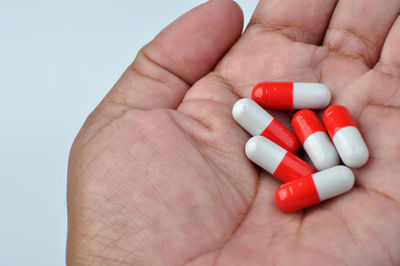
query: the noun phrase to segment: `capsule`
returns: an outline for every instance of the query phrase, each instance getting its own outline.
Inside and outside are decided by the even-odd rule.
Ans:
[[[290,151],[295,154],[298,152],[299,146],[297,138],[285,127],[276,119],[272,116],[255,102],[252,99],[244,98],[237,101],[234,105],[232,111],[233,118],[246,130],[253,136],[261,135],[271,140],[279,145],[285,149]]]
[[[339,163],[339,157],[336,150],[329,137],[321,121],[316,114],[316,113],[310,110],[301,110],[296,113],[292,119],[292,127],[300,142],[306,152],[307,153],[316,169],[320,171],[334,166]]]
[[[344,106],[336,105],[328,108],[324,113],[323,120],[325,126],[344,164],[353,168],[358,168],[363,166],[368,160],[369,156],[369,152],[367,147],[353,118],[348,110]]]
[[[339,165],[290,182],[282,185],[278,188],[275,194],[275,201],[277,205],[282,211],[289,212],[293,212],[319,203],[330,198],[334,197],[349,191],[353,187],[355,179],[353,173],[349,168],[342,165]]]
[[[311,174],[315,172],[315,169],[304,161],[292,153],[284,149],[270,140],[261,136],[256,136],[251,138],[246,144],[245,149],[246,156],[253,162],[283,182],[288,182]]]
[[[296,109],[323,109],[328,105],[331,99],[331,94],[329,88],[323,84],[319,83],[282,82],[261,82],[255,86],[252,92],[252,99],[264,108],[271,109],[289,110]]]

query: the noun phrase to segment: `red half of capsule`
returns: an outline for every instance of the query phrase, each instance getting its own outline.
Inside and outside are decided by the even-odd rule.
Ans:
[[[312,134],[316,132],[321,131],[325,132],[325,129],[321,121],[316,114],[316,113],[310,110],[301,110],[296,113],[292,119],[291,123],[293,129],[301,144],[304,145],[305,140]]]
[[[254,87],[252,93],[252,99],[264,108],[273,109],[287,109],[289,110],[293,109],[293,82],[261,82]]]
[[[314,168],[310,165],[292,153],[291,152],[287,152],[279,165],[273,174],[273,176],[285,183],[298,179],[302,177],[310,175],[316,172]]]
[[[318,195],[313,179],[311,175],[309,175],[285,184],[281,185],[277,190],[275,194],[275,201],[278,207],[282,210],[286,212],[291,212],[299,210],[316,204],[320,202],[320,199]]]
[[[335,105],[330,107],[329,107],[325,112],[323,116],[323,122],[328,132],[330,137],[333,138],[333,137],[337,131],[344,127],[351,126],[358,128],[355,122],[348,109],[343,106],[339,105]]]
[[[266,128],[260,135],[265,137],[269,139],[277,144],[283,148],[295,154],[299,151],[299,146],[297,138],[284,126],[276,119],[274,118],[271,122]]]

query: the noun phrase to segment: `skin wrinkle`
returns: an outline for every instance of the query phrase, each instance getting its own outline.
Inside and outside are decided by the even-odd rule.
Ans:
[[[352,231],[350,227],[342,216],[337,213],[333,208],[332,208],[328,210],[335,216],[336,216],[339,221],[343,224],[345,228],[349,233],[352,239],[357,245],[361,250],[362,248],[362,243],[360,243],[358,239],[355,235],[353,231]]]
[[[99,204],[97,209],[98,209],[102,206],[99,206],[106,203],[109,201],[111,202],[109,199],[114,196],[112,194],[110,197],[105,199],[102,203],[103,204]],[[94,236],[92,238],[98,237],[97,236],[101,234],[96,233],[98,234],[94,234]],[[93,216],[96,211],[95,209],[92,214],[89,216]],[[118,201],[114,202],[112,202],[113,204],[118,203]],[[146,135],[144,134],[141,135],[146,138]],[[93,160],[90,160],[89,163],[90,164]],[[106,245],[105,250],[108,248]],[[112,122],[116,122],[114,119]],[[123,206],[121,205],[121,207],[125,207]],[[107,147],[104,148],[107,149]],[[100,154],[102,153],[97,153]],[[91,219],[93,219],[92,217]],[[90,242],[90,239],[89,240]]]
[[[191,257],[184,261],[184,263],[180,266],[186,266],[203,257],[219,250],[222,246],[222,244],[220,247],[214,248],[200,253],[192,257]]]
[[[202,146],[204,147],[204,146],[224,157],[228,159],[231,157],[222,151],[216,148],[216,146],[213,146],[203,141],[198,140],[197,143]],[[199,150],[200,155],[201,153],[204,159],[208,164],[211,169],[215,169],[219,172],[222,173],[222,176],[229,176],[228,173],[216,164],[214,163],[210,164],[209,161],[212,162],[211,160],[207,160],[209,156],[202,154],[204,153]],[[243,187],[239,186],[241,188],[237,188],[238,184],[233,184],[231,180],[232,179],[226,178],[227,182],[228,181],[244,202],[248,201],[240,191],[244,191],[245,190]]]
[[[230,158],[229,154],[227,154],[221,150],[217,149],[217,145],[214,145],[208,144],[204,141],[198,140],[197,138],[196,143],[207,147],[211,150],[228,159]],[[217,169],[218,172],[222,173],[222,176],[229,176],[226,172],[226,171],[220,168],[217,164],[213,163],[212,165],[210,164],[211,160],[207,160],[208,156],[204,155],[198,148],[198,151],[202,156],[204,160],[209,165],[210,169]],[[233,184],[231,180],[229,178],[225,179],[228,181],[244,202],[247,202],[246,198],[243,195],[239,190],[245,191],[244,190],[244,188],[239,189],[237,184]],[[186,102],[195,101],[200,101],[211,102],[215,104],[219,104],[226,105],[228,104],[222,102],[211,100],[189,100]],[[180,126],[180,125],[175,119],[176,126],[180,127],[182,131],[186,132],[186,130]],[[194,136],[190,136],[191,140]],[[229,108],[231,107],[229,104]],[[207,126],[205,125],[203,124],[203,126]]]
[[[234,190],[239,196],[242,201],[247,205],[246,208],[249,208],[249,204],[251,204],[251,202],[249,203],[247,203],[248,201],[241,191],[241,190],[244,191],[244,188],[243,188],[239,186],[241,188],[238,188],[238,184],[233,184],[231,180],[229,178],[225,178],[230,185],[231,185]],[[216,168],[219,171],[221,171],[219,167],[216,167],[215,164],[213,164],[215,169]],[[210,163],[210,168],[213,168]]]
[[[296,238],[295,240],[296,246],[301,246],[305,248],[310,248],[315,250],[322,254],[326,255],[333,258],[338,261],[339,261],[344,265],[348,265],[343,260],[336,256],[328,252],[324,251],[319,247],[309,246],[302,242],[298,236],[296,234]],[[271,240],[268,244],[268,246],[275,247],[275,245],[272,245],[275,240],[276,242],[276,239],[279,234],[280,230],[276,230],[272,236],[271,235]],[[286,225],[291,223],[294,221],[288,221],[288,222],[280,226],[279,228],[281,228]],[[306,212],[309,213],[311,212]]]
[[[288,226],[292,226],[293,223],[299,224],[299,222],[297,220],[299,216],[300,216],[300,219],[303,219],[301,216],[303,216],[303,211],[301,211],[301,215],[297,212],[296,214],[293,214],[297,216],[292,220],[290,220],[284,223],[278,225],[278,229],[275,231],[273,233],[270,237],[271,238],[268,244],[268,246],[272,246],[273,242],[279,237],[277,236],[286,235],[291,235],[291,233],[280,233],[282,232],[282,228],[284,228]]]
[[[221,248],[218,252],[214,261],[213,265],[217,265],[220,258],[223,250],[234,237],[234,236],[239,230],[241,226],[249,215],[253,207],[259,191],[259,179],[256,179],[255,187],[256,189],[250,204],[249,204],[247,209],[244,214],[242,218],[237,225],[233,230],[228,236],[225,242]]]
[[[85,158],[89,158],[89,160],[86,159],[84,164],[80,167],[83,168],[87,168],[97,160],[102,154],[104,152],[110,148],[110,145],[107,145],[101,149],[99,149],[99,151],[95,153],[92,153],[92,155]],[[88,145],[91,142],[95,140],[97,135],[92,136],[94,137],[88,139],[86,143],[82,144],[84,145]],[[114,122],[115,121],[110,121],[110,123]],[[70,185],[75,185],[75,183],[74,183]],[[76,182],[77,182],[80,180],[78,179]]]
[[[177,214],[173,208],[171,208],[171,206],[164,197],[160,197],[161,194],[162,196],[162,191],[154,184],[150,182],[147,182],[147,187],[148,185],[149,189],[157,193],[153,196],[152,194],[148,194],[148,196],[151,196],[155,201],[160,200],[166,209],[168,209],[176,215],[178,215]],[[153,152],[155,153],[159,153],[161,155],[158,151],[157,147],[153,144],[153,139],[151,138],[146,134],[142,134],[142,131],[141,134],[143,138],[147,139],[147,143],[152,143],[151,147],[153,148]],[[174,116],[167,112],[162,112],[162,110],[158,111],[163,113],[164,117],[165,116],[170,120],[175,122],[175,121],[172,117]],[[163,174],[167,176],[168,174],[164,169],[157,166],[157,170],[161,171]],[[194,146],[192,142],[192,146],[195,147],[195,144]],[[149,168],[147,170],[151,172]],[[153,177],[153,174],[149,175]],[[133,156],[132,157],[134,158],[134,154],[132,154]],[[186,191],[184,191],[185,193],[186,195]]]
[[[337,56],[353,60],[356,60],[362,63],[362,64],[370,69],[370,67],[366,58],[361,54],[354,54],[346,53],[342,51],[337,47],[330,45],[332,44],[327,43],[323,45],[328,48],[331,54],[332,53],[337,55]]]
[[[386,99],[380,103],[370,104],[373,106],[378,107],[379,105],[383,107],[384,108],[392,108],[392,110],[395,110],[400,108],[400,101],[399,101],[399,105],[391,104],[385,104],[386,101],[389,101],[398,97],[394,97],[398,94],[400,94],[400,85],[398,88],[394,89],[392,94]],[[400,80],[400,74],[399,76],[399,82]],[[400,98],[398,99],[399,100],[400,100]]]
[[[98,237],[97,237],[94,239],[101,238],[96,241],[101,245],[99,241],[100,239],[103,240],[108,240],[108,244],[104,245],[100,252],[97,253],[100,254],[105,254],[109,253],[107,251],[119,250],[117,251],[120,252],[122,251],[125,254],[127,255],[124,256],[126,260],[126,257],[134,253],[136,251],[129,251],[126,249],[121,247],[118,243],[120,241],[126,237],[125,235],[118,236],[117,238],[107,238],[103,236],[100,236],[101,231],[100,230]],[[113,261],[120,261],[121,264],[123,264],[124,259],[120,260],[116,260],[114,257]]]
[[[229,108],[233,107],[231,105],[224,102],[211,99],[201,99],[198,98],[194,99],[188,99],[182,103],[201,103],[199,104],[204,103],[204,106],[208,106],[211,104],[215,104],[222,105]],[[182,114],[190,117],[191,118],[196,119],[192,116],[190,116],[182,112],[181,112]],[[201,123],[204,127],[208,128],[210,128],[206,126],[204,122],[198,122]],[[211,129],[210,130],[211,132]]]
[[[165,87],[169,90],[169,93],[175,90],[177,89],[173,88],[166,83],[168,82],[164,82],[160,79],[155,78],[145,74],[140,71],[137,67],[133,66],[132,65],[129,69],[131,72],[141,77],[142,78],[149,79],[158,83]],[[127,102],[128,97],[128,93],[123,93],[122,91],[118,91],[116,94],[109,98],[116,98],[118,99],[113,99],[113,101],[126,106],[130,108],[140,109],[144,110],[145,109],[135,107]],[[164,91],[167,95],[166,91]]]
[[[395,263],[391,252],[387,245],[383,244],[380,238],[379,237],[375,238],[378,239],[380,245],[385,251],[386,252],[389,259],[390,263],[392,266],[396,266],[396,264]]]
[[[129,72],[130,70],[132,73],[137,75],[143,78],[146,78],[154,81],[162,85],[163,86],[165,86],[171,91],[175,90],[163,81],[160,79],[149,75],[144,72],[141,71],[140,68],[136,67],[136,64],[132,64],[129,68]],[[127,98],[125,97],[121,97],[121,100]],[[125,103],[123,104],[127,105],[129,104]],[[122,94],[122,92],[118,92],[121,94]],[[126,92],[125,95],[127,95]]]
[[[367,53],[365,56],[363,52],[359,53],[349,54],[346,55],[356,59],[359,58],[363,61],[365,65],[372,69],[374,65],[375,65],[377,60],[375,60],[371,57],[373,57],[369,51],[373,51],[373,53],[378,54],[378,58],[379,58],[380,50],[381,50],[377,45],[377,44],[370,40],[366,37],[359,34],[349,29],[337,26],[333,26],[328,28],[327,33],[331,31],[338,31],[352,38],[359,40],[364,46]],[[345,52],[341,51],[340,52],[341,48],[336,45],[333,44],[329,41],[327,41],[326,46],[330,47],[330,50],[337,51],[338,51],[342,54],[346,54]]]
[[[209,125],[197,117],[185,113],[180,111],[178,111],[178,112],[187,117],[194,120],[206,129],[207,129],[208,133],[212,132],[212,126]],[[192,141],[192,145],[193,143],[194,147],[197,143],[198,139],[195,140],[195,135],[188,132],[182,126],[174,117],[175,123],[176,121],[176,126],[178,126],[185,132],[187,136],[189,136]],[[203,100],[191,99],[184,102],[185,103],[197,103],[195,104],[206,102],[211,102],[224,104],[224,103],[211,100]]]
[[[242,201],[246,203],[247,201],[244,197],[239,191],[236,186],[232,183],[231,183],[229,179],[227,179],[228,181],[232,186],[234,190],[239,196]],[[198,151],[199,153],[207,163],[208,164],[210,169],[217,169],[217,171],[219,171],[221,170],[217,167],[213,167],[214,164],[209,163],[209,162],[204,154],[199,150]],[[226,210],[230,208],[227,207],[228,206],[224,200],[223,196],[223,193],[219,193],[223,202],[223,203],[227,208],[225,208]],[[220,191],[220,187],[217,187],[219,191]],[[187,192],[186,195],[189,195]],[[193,206],[194,208],[194,205]]]
[[[107,230],[105,227],[103,230],[99,230],[95,236],[89,240],[92,241],[96,241],[100,244],[104,244],[99,240],[104,240],[111,241],[111,243],[110,244],[106,244],[103,249],[103,253],[107,250],[120,250],[127,254],[132,252],[118,244],[118,242],[127,237],[126,233],[116,238],[107,237],[102,234],[100,234]],[[133,233],[135,235],[140,233],[146,229],[145,227],[141,227],[138,229],[134,228],[134,232],[130,233],[129,234],[130,237]],[[118,228],[119,224],[116,224],[115,227]]]
[[[102,204],[98,204],[96,209],[94,209],[92,213],[86,220],[90,221],[92,224],[94,220],[95,222],[104,225],[102,230],[96,232],[93,236],[88,239],[82,239],[87,242],[91,242],[94,239],[100,236],[104,239],[109,239],[104,236],[105,235],[101,236],[100,232],[102,232],[108,230],[108,228],[119,228],[120,225],[123,224],[133,229],[133,233],[136,234],[143,231],[145,227],[136,225],[135,223],[135,226],[129,226],[129,223],[126,223],[127,219],[128,218],[126,218],[121,221],[117,223],[114,222],[106,224],[103,221],[102,217],[98,218],[100,219],[95,218],[94,214],[98,212],[100,206],[101,207],[106,203],[103,200]],[[119,202],[118,200],[112,201],[109,199],[119,196],[114,194],[107,198],[107,202],[111,203],[113,206],[118,205],[119,205],[119,209],[122,209],[126,207],[126,206]],[[137,213],[138,208],[135,208],[135,212],[137,215],[138,211]],[[121,235],[125,237],[126,234]],[[150,217],[145,217],[148,218]]]
[[[364,114],[368,107],[388,108],[392,108],[399,109],[400,111],[400,106],[387,106],[383,104],[378,104],[374,103],[366,102],[362,108],[361,109],[358,115],[354,117],[356,121],[360,121],[361,117],[365,115]]]
[[[388,72],[390,71],[382,70],[384,69],[383,66],[379,65],[379,66],[374,68],[373,71],[375,71],[381,74],[390,78],[392,78],[396,79],[400,81],[400,65],[394,65],[394,68],[397,70],[393,72],[398,72],[398,75],[397,73],[395,74]],[[393,68],[393,65],[385,64],[387,67],[392,66]],[[382,61],[380,64],[384,64]]]
[[[220,167],[216,166],[216,164],[211,164],[211,160],[208,160],[207,156],[201,151],[197,148],[197,145],[193,145],[193,147],[195,147],[200,155],[201,155],[204,161],[206,162],[210,169],[217,169],[217,171],[222,173],[222,176],[224,176],[224,172],[223,171],[222,172]],[[247,205],[247,201],[243,194],[239,190],[237,187],[237,183],[236,185],[232,183],[232,182],[229,178],[225,179],[230,183],[235,192],[238,194],[242,201],[246,203]],[[184,132],[185,132],[189,139],[194,142],[191,136],[189,136],[189,135],[184,128],[182,128],[180,124],[174,119],[174,123],[175,122],[177,127],[178,127]],[[221,153],[221,151],[219,151],[214,148],[213,150],[217,151],[220,155]],[[248,204],[247,209],[249,206]],[[244,190],[243,187],[242,190]]]
[[[364,112],[366,111],[368,107],[374,107],[387,108],[391,108],[400,109],[400,106],[395,106],[387,105],[383,103],[374,103],[369,101],[365,101],[365,102],[359,112],[358,115],[353,115],[354,118],[356,122],[359,121],[360,121],[361,117],[364,116]],[[393,95],[394,95],[399,92],[395,91]],[[372,69],[373,72],[376,69]]]
[[[206,130],[208,131],[212,131],[211,127],[206,123],[197,117],[196,117],[192,115],[187,114],[183,111],[179,110],[176,112],[178,112],[182,115],[186,117],[187,117],[201,126]],[[194,99],[192,100],[187,100],[180,104],[181,107],[183,103],[184,104],[198,101]],[[189,136],[189,133],[180,125],[178,121],[174,118],[174,119],[176,122],[186,133]],[[192,134],[190,134],[190,137],[193,138],[194,138],[194,135]]]
[[[85,260],[87,258],[92,258],[91,262],[88,264],[86,265],[90,265],[97,264],[99,260],[100,261],[110,263],[114,263],[111,265],[129,265],[129,263],[126,263],[124,262],[125,258],[122,260],[115,259],[108,257],[105,255],[100,255],[98,254],[94,255],[90,255],[90,254],[85,256]],[[104,265],[106,264],[102,264],[100,265]]]
[[[322,29],[322,34],[315,34],[311,35],[309,30],[308,30],[304,27],[300,27],[297,25],[272,24],[270,24],[273,29],[278,28],[276,30],[272,30],[272,32],[279,32],[286,37],[292,40],[292,41],[299,42],[294,37],[296,34],[296,32],[293,32],[292,28],[295,29],[304,36],[312,36],[312,39],[318,40],[318,41],[314,43],[317,47],[322,45],[322,43],[325,38],[329,22],[331,19],[335,10],[339,0],[336,0],[332,7],[329,15],[324,29]],[[252,17],[246,29],[249,28],[253,25],[263,27],[267,30],[268,29],[268,25],[263,24],[261,19],[257,19],[253,17]],[[284,30],[292,31],[293,35],[294,36],[290,36],[290,34],[285,34]],[[311,44],[310,42],[307,43]]]
[[[379,244],[381,247],[386,253],[390,263],[392,266],[396,266],[396,263],[395,265],[394,260],[389,248],[385,245],[382,242],[380,238],[381,237],[378,237],[374,238],[374,240],[378,240]],[[369,229],[374,231],[374,233],[378,235],[376,231],[372,229]]]
[[[104,227],[103,229],[98,231],[89,238],[84,240],[87,242],[96,242],[102,247],[100,253],[99,251],[96,255],[92,255],[86,252],[84,256],[87,257],[99,258],[99,254],[106,254],[110,252],[113,253],[113,251],[123,252],[123,254],[127,254],[123,257],[129,258],[133,254],[134,254],[136,250],[130,251],[118,244],[121,240],[128,237],[127,234],[122,234],[116,238],[106,237],[104,234],[104,232],[108,231],[108,227]],[[146,228],[135,229],[135,234],[138,234]],[[104,255],[104,258],[107,258],[112,261],[119,262],[119,260],[112,259]],[[119,223],[112,226],[118,228],[119,228]],[[102,224],[102,219],[100,219],[96,222]],[[100,240],[105,240],[105,245],[102,243],[104,242]],[[129,236],[133,235],[130,232]],[[126,223],[123,224],[127,225]]]
[[[324,71],[322,71],[322,69],[327,60],[332,56],[332,53],[337,56],[342,57],[349,59],[353,59],[351,58],[350,58],[346,55],[341,55],[334,51],[329,50],[329,47],[325,46],[317,47],[318,48],[324,48],[328,49],[329,53],[326,53],[326,56],[322,58],[320,62],[315,65],[315,69],[312,69],[314,73],[316,71],[320,73],[320,77],[319,82],[323,82],[325,80],[323,76]],[[360,76],[355,76],[352,78],[337,86],[330,86],[331,90],[340,92],[344,90],[344,89],[348,87],[348,84],[350,84],[362,78],[369,71],[367,71]]]
[[[233,185],[232,180],[228,179],[230,178],[225,178],[230,185],[231,185],[234,190],[239,196],[243,202],[247,203],[248,200],[246,198],[241,191],[245,191],[243,187],[239,185],[238,184],[234,184]],[[207,161],[208,164],[211,169],[217,169],[217,171],[222,173],[222,176],[229,176],[224,173],[225,171],[220,168],[217,164],[213,163],[212,164]],[[205,161],[207,156],[202,153],[199,151],[204,157]],[[237,187],[239,186],[239,188]]]
[[[111,202],[111,200],[109,200],[115,196],[112,195],[110,195],[104,199],[94,207],[95,208],[88,206],[91,207],[87,210],[89,210],[89,213],[86,215],[85,220],[91,221],[96,219],[94,217],[96,213],[97,215],[98,210],[103,207],[106,203]]]
[[[320,69],[318,72],[319,72],[318,74],[316,73],[317,71],[316,70],[320,68],[321,64],[329,57],[329,53],[325,53],[325,55],[318,61],[320,62],[315,62],[315,58],[317,53],[322,47],[318,46],[315,46],[313,52],[311,53],[309,65],[312,71],[315,78],[316,82],[320,83],[322,80],[322,73],[323,73]]]
[[[186,132],[173,117],[175,117],[174,116],[170,114],[170,118],[175,122],[177,127],[181,129],[182,132],[185,132],[187,139],[189,139],[192,143],[192,147],[197,149],[197,150],[199,154],[203,159],[203,161],[207,163],[210,169],[215,169],[210,163],[205,156],[197,147],[197,145],[194,145],[194,141],[192,139]],[[247,202],[246,201],[243,196],[237,189],[237,187],[232,184],[232,186],[243,202]],[[168,208],[171,207],[168,203],[167,205],[166,201],[161,197],[157,197],[157,199],[161,199],[164,203],[164,206],[173,211],[173,208]],[[186,195],[189,195],[187,194],[189,193],[185,192]],[[190,205],[194,207],[196,206],[192,205]],[[176,212],[175,214],[177,215]]]
[[[326,45],[321,45],[323,46],[315,46],[315,48],[312,54],[310,61],[310,68],[313,72],[315,77],[316,77],[317,82],[322,82],[324,81],[322,68],[323,66],[326,62],[326,60],[331,58],[332,54],[333,53],[338,56],[347,58],[348,59],[354,59],[346,55],[342,55],[338,54],[335,52],[330,50]],[[337,87],[333,87],[331,87],[332,90],[336,90],[340,89],[338,87],[342,87],[343,88],[347,87],[347,84],[351,83],[358,79],[362,77],[363,76],[356,76]],[[328,50],[324,54],[324,56],[322,56],[320,60],[314,63],[315,59],[313,59],[316,55],[316,54],[320,49],[324,49],[324,48]],[[317,71],[320,74],[316,74]]]
[[[298,37],[305,36],[309,36],[311,35],[309,31],[305,28],[303,27],[299,27],[298,25],[282,24],[265,24],[260,20],[262,19],[257,19],[253,17],[250,21],[248,25],[248,28],[260,28],[267,33],[277,32],[289,39],[296,42],[303,42],[305,41]],[[316,39],[320,35],[315,33],[312,37]]]
[[[132,108],[122,103],[115,101],[109,92],[98,107],[87,117],[83,126],[75,140],[72,146],[73,150],[76,146],[83,146],[87,145],[89,141],[101,132],[103,128],[105,128],[115,120],[121,117],[127,111]],[[135,108],[138,110],[142,110],[144,109]],[[71,150],[71,154],[73,153]],[[81,135],[86,134],[83,136]]]
[[[357,188],[371,197],[371,194],[374,194],[378,196],[379,197],[384,198],[389,201],[395,204],[395,205],[400,211],[400,204],[397,200],[393,198],[389,195],[383,192],[377,190],[373,188],[363,187],[365,186],[360,186]],[[392,254],[386,244],[385,246],[379,238],[379,242],[382,248],[386,251],[390,261],[392,265],[396,265],[394,262],[394,260]]]
[[[175,78],[182,82],[186,90],[190,88],[192,85],[191,83],[186,81],[181,77],[176,74],[164,66],[160,64],[155,60],[151,58],[151,57],[146,51],[146,46],[138,52],[136,60],[128,67],[128,70],[135,74],[136,74],[144,78],[147,78],[154,81],[159,83],[167,87],[170,91],[174,91],[175,88],[170,87],[166,81],[157,78],[148,74],[144,73],[138,69],[135,65],[140,63],[139,59],[142,58],[147,62],[153,65],[160,70],[170,74],[171,78]],[[143,110],[145,109],[138,108],[134,105],[129,104],[125,99],[129,97],[117,97],[110,93],[106,97],[113,105],[122,105],[125,109],[136,109]],[[118,95],[124,92],[118,91]],[[116,119],[120,116],[118,116],[112,119]],[[179,107],[179,101],[177,101]]]
[[[203,147],[205,147],[213,151],[226,158],[226,159],[230,159],[230,157],[227,153],[226,155],[223,151],[221,151],[218,149],[203,141],[199,143],[197,144],[199,144]],[[221,172],[225,172],[223,171],[221,170]],[[217,168],[219,168],[218,166]]]
[[[128,71],[130,71],[134,76],[135,74],[140,77],[149,79],[165,87],[169,90],[169,94],[170,94],[178,89],[171,86],[169,80],[163,80],[154,76],[147,74],[140,70],[140,69],[137,65],[149,63],[149,64],[154,66],[155,68],[165,72],[170,75],[170,81],[175,79],[182,84],[182,90],[187,91],[190,87],[192,85],[177,75],[175,74],[165,67],[161,65],[154,60],[146,53],[144,49],[141,49],[137,56],[138,56],[134,63],[133,63],[128,67]],[[125,98],[124,96],[123,89],[115,92],[116,95],[111,94],[110,97],[114,103],[122,104],[132,109],[138,108],[134,105],[128,103],[129,97],[126,97],[128,93],[125,93]],[[172,108],[174,109],[178,107],[181,100],[176,100],[176,106]],[[144,59],[144,62],[141,62],[140,59]],[[182,97],[183,99],[184,94],[183,92]]]
[[[178,78],[180,81],[184,82],[187,88],[190,88],[193,84],[190,82],[181,77],[176,73],[170,70],[166,67],[159,63],[151,57],[149,53],[146,52],[146,48],[144,48],[139,51],[138,55],[140,55],[140,54],[151,63],[157,66],[161,69],[171,74],[171,76]]]
[[[338,261],[342,263],[342,265],[348,266],[352,266],[348,264],[344,261],[344,260],[328,252],[324,251],[320,248],[320,246],[317,247],[313,246],[308,246],[301,242],[297,242],[297,244],[306,248],[308,248],[310,247],[327,256],[333,258]],[[337,265],[336,262],[335,265]]]
[[[86,130],[90,130],[94,127],[96,127],[95,131],[90,134],[86,135],[85,136],[82,141],[82,138],[78,139],[79,135],[78,136],[75,140],[72,146],[71,153],[71,154],[75,153],[73,151],[74,146],[78,145],[81,146],[89,146],[93,141],[99,135],[112,124],[116,121],[117,121],[124,116],[126,112],[130,111],[130,108],[124,104],[119,102],[115,102],[110,98],[106,98],[112,105],[116,105],[121,106],[123,107],[115,116],[116,117],[107,118],[107,117],[106,113],[99,115],[96,116],[97,123],[90,124],[88,129]],[[96,125],[100,122],[98,122],[103,117],[105,121],[99,126]],[[124,108],[125,105],[127,107],[125,108]],[[91,118],[89,116],[89,118],[87,120]],[[79,140],[79,142],[76,141]]]
[[[255,192],[253,197],[251,201],[243,215],[243,216],[239,221],[237,225],[232,231],[226,238],[223,242],[221,246],[199,254],[186,260],[182,265],[182,266],[187,265],[192,262],[200,258],[205,255],[207,255],[213,252],[218,252],[215,257],[213,265],[217,265],[220,256],[223,250],[227,245],[233,238],[236,233],[240,228],[243,223],[248,216],[252,209],[259,190],[259,181],[257,178],[255,185]]]
[[[399,210],[400,212],[400,202],[399,202],[394,198],[388,194],[384,192],[377,190],[378,189],[362,186],[358,187],[360,189],[364,192],[371,195],[372,194],[374,194],[378,196],[386,199],[387,200],[391,201]]]
[[[255,84],[244,85],[240,87],[236,88],[231,81],[223,77],[223,75],[216,69],[210,74],[212,75],[222,82],[225,86],[229,88],[229,90],[239,99],[244,97],[238,92],[241,91],[240,88],[251,87]]]
[[[278,237],[278,236],[285,235],[281,233],[282,231],[281,229],[286,227],[291,224],[295,222],[298,223],[295,219],[297,219],[297,215],[296,218],[292,220],[290,220],[282,224],[279,224],[277,230],[273,231],[273,233],[268,237],[270,237],[270,241],[268,242],[267,246],[274,247],[273,243],[275,242]]]

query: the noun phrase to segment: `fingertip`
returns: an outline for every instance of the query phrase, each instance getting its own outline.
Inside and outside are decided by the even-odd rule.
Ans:
[[[193,84],[199,79],[210,71],[241,35],[243,27],[243,13],[239,5],[235,2],[231,0],[211,0],[193,9],[176,20],[164,30],[146,47],[153,56],[154,60],[178,76],[189,84]]]
[[[218,5],[220,5],[218,10],[221,10],[221,14],[225,19],[230,20],[227,24],[233,26],[235,26],[237,31],[241,32],[243,28],[244,19],[244,15],[242,10],[240,6],[236,1],[230,0],[212,0],[209,2]]]

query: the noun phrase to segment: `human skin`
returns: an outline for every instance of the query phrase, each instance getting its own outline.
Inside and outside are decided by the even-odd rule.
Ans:
[[[68,223],[67,264],[72,265],[311,265],[400,265],[400,31],[400,0],[265,0],[260,2],[245,32],[241,35],[243,19],[241,9],[231,0],[213,0],[196,8],[174,22],[143,48],[110,92],[88,118],[72,146],[68,172]],[[353,115],[370,150],[370,160],[364,167],[354,170],[357,182],[351,192],[308,209],[293,213],[284,213],[275,206],[274,194],[279,182],[247,160],[244,153],[244,146],[249,136],[231,117],[231,107],[240,97],[249,97],[253,86],[259,81],[288,80],[325,83],[332,91],[332,104],[344,104]],[[289,126],[290,113],[274,112],[278,119]]]

